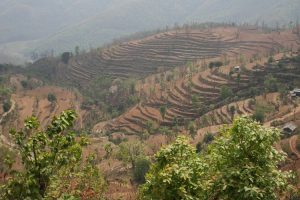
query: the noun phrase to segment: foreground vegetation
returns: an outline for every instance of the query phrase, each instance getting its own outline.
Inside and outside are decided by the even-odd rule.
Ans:
[[[17,171],[12,170],[13,161],[11,156],[6,158],[3,164],[7,168],[6,172],[9,177],[5,184],[0,187],[0,199],[6,200],[29,199],[102,199],[105,186],[105,182],[99,171],[94,164],[92,155],[89,156],[86,161],[83,161],[82,152],[82,147],[88,144],[85,138],[76,139],[75,134],[71,129],[76,116],[76,114],[72,111],[69,110],[62,113],[59,117],[55,117],[50,125],[44,130],[39,129],[39,123],[35,117],[31,117],[25,121],[25,126],[23,130],[19,131],[12,130],[11,134],[14,140],[16,146],[16,150],[22,161],[22,169]]]
[[[156,161],[152,166],[146,177],[146,183],[140,187],[140,199],[148,200],[157,199],[171,200],[176,199],[220,199],[224,200],[228,199],[251,200],[265,199],[272,200],[278,199],[278,194],[288,190],[288,180],[292,177],[290,173],[280,171],[277,167],[285,158],[284,154],[276,150],[272,144],[280,140],[280,135],[279,131],[265,128],[253,121],[247,118],[241,118],[235,120],[232,127],[224,129],[219,137],[210,145],[198,155],[195,148],[192,147],[184,137],[179,137],[175,143],[159,151],[155,156]]]
[[[162,149],[155,156],[155,160],[148,170],[150,160],[142,157],[143,149],[140,143],[125,145],[121,143],[119,156],[125,162],[132,163],[135,179],[140,183],[146,182],[139,188],[139,198],[144,200],[161,199],[167,200],[212,199],[231,199],[250,200],[277,199],[279,195],[287,193],[292,188],[289,184],[293,177],[290,172],[283,172],[277,168],[285,159],[285,155],[275,149],[273,145],[280,140],[280,134],[278,130],[266,128],[249,118],[240,118],[234,120],[232,127],[225,127],[217,138],[210,144],[201,149],[200,154],[191,146],[186,138],[181,136],[172,144]],[[5,173],[6,178],[0,187],[0,199],[7,199],[11,200],[26,199],[105,199],[106,181],[96,165],[93,155],[82,157],[82,147],[89,144],[87,139],[77,135],[71,130],[77,114],[68,109],[59,116],[54,118],[45,130],[41,129],[36,118],[32,117],[26,120],[24,128],[20,131],[11,130],[11,135],[15,143],[14,150],[17,154],[8,151],[6,158],[1,161],[1,173]],[[14,157],[18,154],[22,161],[22,167],[18,170],[13,169]],[[105,147],[108,156],[111,151],[109,147]],[[148,171],[144,180],[144,174]]]

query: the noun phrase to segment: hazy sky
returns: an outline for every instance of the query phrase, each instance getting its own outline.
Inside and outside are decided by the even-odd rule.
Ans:
[[[188,0],[0,0],[0,60],[3,52],[7,53],[28,54],[32,51],[42,51],[53,49],[58,52],[72,49],[77,45],[86,48],[92,44],[97,46],[110,41],[115,38],[142,30],[150,30],[167,25],[172,25],[176,22],[182,23],[194,21],[203,22],[209,21],[224,22],[234,21],[239,22],[254,22],[258,20],[273,23],[278,22],[282,24],[295,19],[300,16],[300,0]]]

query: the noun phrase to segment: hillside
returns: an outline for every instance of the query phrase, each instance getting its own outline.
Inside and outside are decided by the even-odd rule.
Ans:
[[[149,130],[149,123],[153,128],[163,126],[171,127],[178,126],[186,126],[191,120],[196,123],[198,128],[217,125],[230,124],[234,116],[249,116],[256,112],[255,104],[264,107],[276,107],[276,112],[270,113],[270,119],[266,115],[266,120],[273,120],[282,117],[287,114],[288,110],[292,110],[292,103],[289,108],[283,106],[282,110],[277,107],[283,103],[278,102],[278,95],[271,95],[264,98],[255,96],[262,93],[265,89],[265,81],[270,74],[276,78],[277,84],[283,84],[290,87],[297,87],[299,83],[297,81],[300,76],[292,74],[299,74],[299,70],[296,63],[292,62],[294,67],[290,68],[278,69],[277,64],[267,64],[267,58],[257,60],[251,59],[253,63],[244,64],[233,61],[228,65],[212,70],[202,65],[194,66],[197,70],[185,73],[189,74],[183,78],[179,78],[169,81],[163,78],[162,82],[165,82],[169,86],[162,88],[158,85],[155,92],[142,91],[142,95],[147,94],[142,103],[137,105],[116,119],[110,121],[105,125],[95,126],[94,131],[101,132],[105,131],[112,132],[124,132],[130,134],[142,134],[144,130]],[[241,65],[243,66],[240,72],[231,74],[232,66]],[[277,62],[289,63],[289,61],[282,60],[283,54],[277,54]],[[230,96],[225,96],[225,88],[233,92],[228,92]],[[162,106],[166,108],[163,115],[161,111]],[[289,121],[283,118],[282,121]]]
[[[43,70],[53,71],[49,75],[56,81],[67,81],[82,85],[86,84],[99,75],[108,75],[117,78],[135,77],[139,78],[151,74],[167,70],[201,59],[211,59],[223,57],[232,58],[236,58],[241,55],[246,56],[257,54],[263,54],[286,48],[292,48],[297,49],[299,42],[296,35],[290,31],[286,31],[279,33],[275,31],[268,33],[257,28],[249,27],[224,27],[220,26],[215,28],[194,29],[192,28],[176,30],[152,35],[142,39],[136,40],[132,40],[104,48],[93,50],[89,53],[81,54],[70,59],[66,65],[57,59],[43,59],[28,67],[40,72],[43,77]]]
[[[78,131],[89,134],[90,144],[84,150],[84,157],[89,153],[95,153],[95,162],[108,182],[107,199],[136,199],[138,182],[133,179],[133,166],[119,156],[124,144],[132,146],[141,144],[143,155],[152,160],[154,155],[161,147],[174,141],[176,135],[184,135],[189,137],[192,144],[198,148],[205,148],[207,136],[213,137],[218,135],[220,128],[231,123],[235,116],[250,116],[263,121],[265,126],[275,126],[280,128],[287,122],[293,121],[300,126],[300,109],[298,100],[289,97],[289,91],[300,87],[299,76],[299,50],[300,44],[298,36],[291,30],[283,31],[257,28],[253,26],[211,26],[199,28],[183,28],[150,35],[146,37],[114,44],[105,48],[101,48],[77,55],[69,55],[68,59],[61,57],[49,57],[38,61],[26,68],[15,67],[7,65],[0,65],[0,92],[0,107],[7,101],[12,103],[8,110],[0,109],[0,128],[2,132],[0,140],[8,146],[12,146],[7,136],[10,127],[22,128],[24,118],[33,114],[40,119],[42,127],[46,126],[50,119],[63,110],[73,108],[79,115],[74,128]],[[297,135],[293,136],[287,135],[275,147],[285,151],[290,157],[280,167],[285,169],[299,170],[299,140]],[[10,88],[9,93],[2,88]],[[112,149],[108,156],[108,147]]]
[[[24,55],[28,58],[33,51],[40,53],[48,52],[53,49],[56,53],[73,50],[75,46],[79,46],[83,49],[87,49],[107,43],[114,39],[137,32],[159,28],[164,28],[167,24],[169,27],[177,23],[181,24],[195,22],[200,23],[210,21],[218,22],[255,23],[256,22],[275,25],[278,22],[280,26],[296,20],[299,15],[300,6],[298,0],[268,0],[242,1],[232,0],[228,1],[216,0],[211,1],[203,0],[191,0],[185,1],[171,0],[163,1],[131,0],[97,1],[93,0],[85,1],[81,0],[73,1],[61,1],[57,0],[49,2],[41,1],[37,4],[36,1],[7,0],[1,2],[0,21],[1,32],[0,41],[0,51],[2,62],[9,60],[11,54]]]

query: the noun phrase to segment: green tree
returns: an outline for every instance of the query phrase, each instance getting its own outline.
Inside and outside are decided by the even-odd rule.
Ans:
[[[149,130],[145,130],[141,132],[140,135],[140,139],[143,140],[147,140],[150,136],[149,132],[147,131]]]
[[[44,131],[39,126],[39,121],[34,117],[28,118],[25,122],[24,128],[19,131],[12,130],[10,133],[16,145],[16,148],[22,160],[23,166],[23,170],[14,173],[6,184],[0,187],[0,199],[16,200],[21,199],[44,199],[47,195],[48,188],[57,182],[52,179],[57,176],[62,170],[73,171],[72,166],[76,166],[81,162],[82,154],[82,147],[88,143],[84,137],[80,141],[76,140],[76,136],[75,132],[71,131],[76,115],[74,111],[68,110],[61,113],[61,115],[54,118]]]
[[[276,92],[278,89],[278,80],[271,75],[269,75],[266,77],[266,81],[265,79],[264,84],[266,92]]]
[[[48,101],[52,103],[55,103],[57,100],[56,96],[52,93],[49,93],[47,97]]]
[[[197,131],[194,123],[193,122],[189,122],[188,127],[188,129],[189,133],[193,139],[194,139],[197,133]]]
[[[261,109],[256,109],[254,114],[252,115],[252,119],[257,121],[261,123],[263,123],[265,119],[265,112]]]
[[[237,75],[236,81],[237,79],[238,89],[240,86],[241,78],[241,74],[239,72]]]
[[[133,169],[135,169],[137,159],[143,156],[144,156],[144,146],[141,142],[137,141],[130,141],[126,142],[122,142],[119,146],[119,150],[117,156],[119,159],[127,163],[130,163]]]
[[[10,100],[4,102],[2,108],[3,106],[3,111],[6,112],[8,112],[10,109],[12,105]]]
[[[175,143],[159,151],[155,156],[155,160],[146,176],[146,183],[140,187],[139,193],[140,199],[145,200],[161,199],[168,200],[216,199],[229,200],[235,199],[242,200],[276,200],[281,193],[287,191],[290,186],[289,181],[292,176],[290,172],[283,172],[278,169],[279,164],[283,162],[285,158],[285,154],[276,150],[274,144],[280,140],[280,134],[279,130],[266,128],[249,118],[239,118],[234,120],[233,125],[228,128],[224,127],[221,131],[220,136],[212,143],[208,146],[206,152],[198,155],[193,147],[189,145],[188,141],[182,137],[178,138]]]
[[[235,116],[236,109],[234,105],[231,105],[230,108],[229,108],[232,120],[234,119],[234,114]]]
[[[195,109],[199,107],[199,95],[193,94],[191,97],[192,104]]]
[[[161,106],[159,110],[160,110],[160,113],[163,120],[165,119],[166,110],[167,110],[166,106],[164,105],[162,106]]]
[[[223,100],[228,98],[232,96],[233,94],[232,89],[226,86],[222,86],[220,91],[220,95]]]
[[[105,158],[108,159],[110,158],[113,151],[113,149],[111,143],[109,143],[104,146],[105,153],[106,151]]]
[[[145,127],[146,125],[146,130],[147,130],[149,134],[153,134],[154,130],[154,122],[152,120],[148,120],[147,119],[146,123]]]
[[[101,200],[105,200],[104,195],[105,190],[106,192],[107,185],[105,179],[96,166],[95,155],[90,155],[85,162],[79,163],[73,163],[72,167],[68,166],[61,169],[58,173],[51,177],[51,185],[48,187],[46,197],[44,198],[45,200],[64,199],[73,200],[78,199]]]
[[[139,183],[144,183],[145,181],[145,176],[148,171],[150,167],[151,162],[150,161],[148,158],[143,156],[144,157],[139,157],[135,162],[136,167],[135,168],[133,173],[134,177],[134,180]]]
[[[229,200],[233,199],[246,200],[276,200],[279,193],[287,189],[288,183],[288,179],[292,176],[287,172],[283,172],[277,167],[285,158],[284,154],[275,149],[274,144],[280,140],[280,133],[278,130],[266,128],[248,118],[239,118],[234,121],[232,127],[223,130],[220,137],[213,142],[209,147],[208,152],[205,158],[210,166],[208,172],[211,176],[210,184],[207,191],[207,196],[211,199],[218,199]]]
[[[155,163],[151,167],[146,177],[146,183],[140,187],[139,193],[140,199],[147,200],[161,199],[166,200],[185,200],[200,199],[201,195],[203,192],[202,186],[203,186],[201,177],[205,168],[198,155],[196,152],[196,149],[190,146],[186,138],[180,136],[175,142],[175,143],[159,151],[155,156]]]

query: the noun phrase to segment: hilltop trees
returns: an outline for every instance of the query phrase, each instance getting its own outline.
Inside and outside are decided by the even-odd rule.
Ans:
[[[61,56],[61,60],[64,64],[68,64],[69,61],[72,56],[72,53],[68,52],[64,52],[64,54],[63,52]]]
[[[146,176],[146,183],[140,187],[140,199],[146,200],[157,199],[172,200],[176,199],[180,200],[201,199],[216,199],[229,200],[233,199],[246,200],[273,200],[277,199],[277,195],[288,188],[288,180],[292,177],[290,173],[280,171],[277,167],[285,158],[283,153],[279,152],[274,148],[273,144],[279,140],[280,133],[276,130],[266,128],[248,118],[239,118],[234,121],[232,127],[223,129],[220,136],[211,144],[207,148],[204,154],[197,155],[196,150],[188,144],[187,138],[179,137],[175,143],[159,151],[155,156],[156,161],[151,167],[149,172]]]
[[[70,130],[76,117],[75,111],[68,110],[55,117],[45,130],[40,129],[38,120],[34,117],[28,118],[25,122],[25,128],[19,131],[12,130],[11,135],[15,143],[16,148],[22,160],[23,168],[21,171],[17,171],[11,174],[7,183],[0,186],[0,199],[12,200],[25,199],[57,199],[62,198],[66,195],[71,199],[75,199],[83,195],[87,191],[91,191],[94,195],[90,199],[96,199],[95,197],[102,195],[105,183],[97,168],[93,164],[92,157],[88,160],[86,165],[82,165],[82,146],[87,144],[86,139],[76,140],[74,132]],[[75,186],[72,182],[79,183]]]

